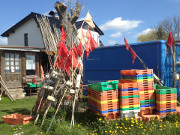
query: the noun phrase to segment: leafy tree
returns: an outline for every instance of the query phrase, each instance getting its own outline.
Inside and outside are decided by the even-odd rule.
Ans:
[[[172,17],[166,18],[157,25],[155,26],[153,31],[148,32],[147,34],[141,35],[137,38],[138,42],[150,41],[155,40],[167,40],[168,36],[170,32],[170,30],[172,34],[175,39],[180,39],[180,16],[176,16]]]

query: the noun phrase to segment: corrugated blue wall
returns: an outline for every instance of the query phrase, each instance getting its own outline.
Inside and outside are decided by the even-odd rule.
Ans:
[[[83,78],[84,84],[94,83],[103,81],[112,80],[119,80],[120,78],[120,70],[133,69],[143,69],[142,65],[138,59],[137,57],[133,65],[132,62],[132,54],[128,51],[126,50],[125,45],[116,45],[118,46],[102,47],[98,48],[91,52],[88,59],[87,60],[84,56],[84,69]],[[140,58],[144,61],[148,68],[153,69],[155,74],[160,76],[159,77],[163,80],[165,86],[173,87],[173,81],[172,77],[173,73],[172,62],[172,52],[171,47],[168,53],[166,53],[166,41],[162,40],[158,41],[153,41],[138,43],[130,44],[130,45],[135,51]],[[180,56],[180,44],[176,44],[176,61],[178,61]],[[180,69],[176,66],[177,72],[178,73],[180,73]]]

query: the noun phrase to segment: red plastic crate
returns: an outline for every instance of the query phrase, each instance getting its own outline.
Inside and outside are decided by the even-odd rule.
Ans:
[[[12,114],[6,116],[2,116],[3,120],[4,118],[4,123],[7,123],[11,125],[16,125],[20,124],[24,125],[29,123],[29,122],[33,120],[34,117],[29,115],[23,115],[16,113]]]
[[[111,102],[111,101],[107,103],[101,104],[97,102],[90,98],[88,98],[88,103],[92,105],[98,109],[98,110],[103,111],[114,109],[118,109],[119,107],[119,102],[118,101],[116,102]]]
[[[147,93],[143,94],[140,94],[140,100],[151,100],[155,99],[155,93]]]
[[[161,111],[167,110],[168,109],[172,109],[170,110],[175,109],[177,108],[177,103],[168,103],[162,104],[156,103],[156,110]]]
[[[118,99],[118,90],[112,90],[102,91],[102,92],[94,90],[88,87],[88,96],[90,96],[100,101],[112,100],[117,99]]]
[[[146,114],[153,114],[153,112],[155,108],[155,106],[153,107],[148,107],[140,108],[140,112],[138,113],[141,117],[142,116]]]
[[[136,69],[131,69],[133,70],[122,70],[120,71],[121,75],[140,75],[149,74],[153,74],[153,69],[140,70]]]
[[[173,93],[175,94],[161,94],[163,95],[156,94],[156,101],[166,101],[177,100],[177,93]]]
[[[139,90],[132,90],[128,91],[119,91],[119,95],[122,96],[126,96],[135,95],[139,95]]]
[[[134,88],[138,88],[138,83],[124,80],[119,80],[118,87],[118,89],[125,89]]]

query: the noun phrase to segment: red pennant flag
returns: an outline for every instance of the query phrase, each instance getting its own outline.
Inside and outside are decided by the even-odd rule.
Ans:
[[[62,28],[61,35],[61,39],[64,43],[65,42],[66,36],[63,26]]]
[[[81,56],[83,52],[82,51],[82,50],[81,41],[77,47],[77,51],[79,55],[80,56]]]
[[[174,41],[172,36],[171,31],[170,31],[167,42],[166,44],[170,46],[170,48],[173,44],[174,46]]]
[[[70,68],[68,61],[66,61],[64,68],[64,69],[67,73],[69,76],[69,66]]]
[[[86,34],[87,39],[90,39],[88,38],[92,37],[91,33],[89,29],[89,27]]]
[[[65,43],[62,43],[61,50],[60,48],[61,52],[61,58],[65,59],[68,55],[68,50],[65,45]]]
[[[78,58],[78,53],[75,45],[74,44],[73,42],[72,48],[76,58]]]
[[[125,37],[124,36],[124,41],[126,45],[126,50],[130,51],[129,50],[129,45]]]
[[[88,57],[90,53],[89,49],[87,52],[86,50],[86,57],[88,60]]]
[[[92,51],[98,47],[98,46],[95,40],[93,40],[95,39],[91,37],[90,39],[91,51]]]
[[[135,51],[131,48],[130,47],[130,51],[132,54],[132,58],[133,58],[132,62],[134,65],[134,62],[136,58],[137,55],[136,55]]]

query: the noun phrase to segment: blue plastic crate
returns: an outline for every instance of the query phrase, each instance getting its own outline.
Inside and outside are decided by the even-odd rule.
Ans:
[[[140,108],[148,107],[152,107],[156,105],[154,104],[147,104],[145,105],[140,105]]]
[[[139,88],[129,88],[127,89],[117,89],[120,91],[130,91],[135,90],[139,90]]]
[[[156,112],[161,113],[172,112],[176,112],[176,109],[171,109],[173,110],[169,109],[166,109],[168,110],[160,111],[156,110]]]

